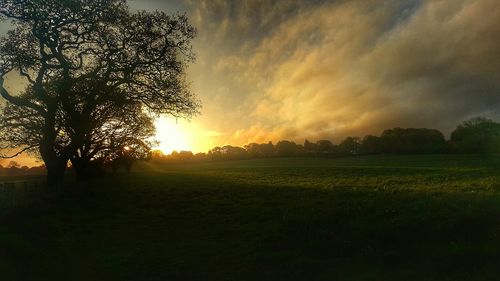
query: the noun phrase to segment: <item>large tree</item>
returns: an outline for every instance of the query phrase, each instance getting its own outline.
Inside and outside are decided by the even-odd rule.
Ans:
[[[131,12],[122,0],[0,0],[0,14],[11,20],[14,27],[0,42],[0,94],[7,102],[2,119],[2,130],[12,132],[12,136],[3,139],[12,146],[16,146],[22,151],[36,149],[47,167],[49,184],[53,184],[62,180],[69,159],[76,166],[84,167],[90,160],[98,155],[103,155],[113,147],[119,149],[137,142],[139,136],[134,128],[150,124],[154,115],[161,114],[188,117],[197,111],[198,103],[187,87],[185,72],[187,64],[195,59],[190,46],[196,32],[184,15],[171,16],[161,12]],[[10,73],[16,73],[25,79],[28,86],[21,94],[9,93],[4,85],[4,77]]]
[[[127,160],[131,161],[136,156],[144,157],[155,142],[151,140],[155,132],[154,124],[151,116],[142,110],[140,104],[108,101],[93,108],[84,119],[86,119],[79,126],[75,126],[75,122],[61,111],[56,115],[55,123],[58,134],[54,144],[55,151],[60,154],[71,146],[75,148],[74,152],[69,158],[76,173],[77,179],[81,180],[87,177],[86,171],[91,160],[95,160],[99,163],[105,164],[127,156]],[[13,150],[23,147],[36,154],[39,142],[42,138],[44,119],[31,110],[7,104],[3,111],[3,116],[0,120],[0,143],[4,143],[4,147]]]

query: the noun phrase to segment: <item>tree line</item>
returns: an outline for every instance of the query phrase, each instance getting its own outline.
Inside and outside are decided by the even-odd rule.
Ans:
[[[0,176],[14,176],[35,175],[41,175],[45,174],[46,171],[45,166],[41,165],[41,166],[34,167],[22,166],[18,162],[14,161],[10,161],[5,167],[1,165],[0,166]]]
[[[152,158],[156,160],[185,161],[208,160],[230,160],[256,158],[281,157],[339,157],[353,155],[382,154],[416,154],[475,153],[500,153],[500,124],[484,117],[476,117],[461,123],[451,134],[450,139],[446,140],[442,132],[436,129],[418,128],[396,128],[384,130],[380,136],[368,135],[362,138],[358,137],[347,137],[336,145],[331,140],[320,140],[312,142],[306,139],[302,145],[292,141],[284,140],[280,141],[275,144],[271,142],[265,143],[251,143],[242,147],[229,145],[214,147],[206,153],[200,153],[194,154],[189,151],[174,152],[169,155],[164,155],[158,151],[152,152]]]

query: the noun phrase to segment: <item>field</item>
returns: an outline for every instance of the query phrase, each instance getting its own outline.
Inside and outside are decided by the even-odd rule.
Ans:
[[[500,156],[492,155],[433,155],[429,156],[365,156],[336,159],[267,159],[176,165],[145,164],[129,175],[124,173],[89,181],[83,191],[47,198],[30,207],[14,211],[0,221],[0,280],[497,280],[500,266]]]

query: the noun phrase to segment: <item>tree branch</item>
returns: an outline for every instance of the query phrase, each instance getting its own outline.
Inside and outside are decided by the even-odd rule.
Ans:
[[[26,99],[10,95],[7,91],[3,86],[4,82],[4,78],[0,75],[0,94],[4,99],[13,104],[17,106],[23,107],[27,107],[37,111],[39,113],[43,115],[45,114],[45,111],[41,106],[31,102]]]
[[[22,150],[13,155],[9,156],[0,155],[0,158],[3,159],[11,159],[16,157],[20,155],[28,150],[35,148],[37,146],[29,146],[22,149]]]

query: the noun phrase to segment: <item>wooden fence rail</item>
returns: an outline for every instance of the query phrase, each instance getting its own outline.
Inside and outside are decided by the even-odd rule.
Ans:
[[[46,185],[40,181],[18,181],[14,182],[0,182],[0,210],[3,210],[28,205],[32,202],[42,194],[50,192]]]

